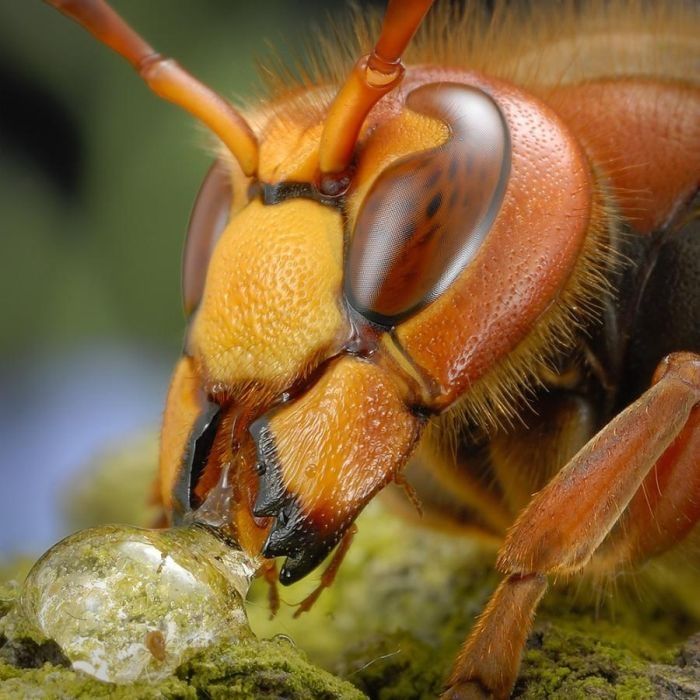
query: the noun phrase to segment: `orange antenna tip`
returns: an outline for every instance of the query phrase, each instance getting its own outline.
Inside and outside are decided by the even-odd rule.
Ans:
[[[183,108],[207,126],[225,143],[247,176],[255,175],[258,163],[258,144],[256,136],[245,120],[231,104],[182,68],[173,60],[162,57],[103,0],[44,0],[49,4],[80,24],[99,40],[129,61],[152,91],[160,97]]]
[[[404,71],[401,61],[401,56],[435,0],[389,0],[379,39],[372,53],[360,59],[339,92],[330,108],[322,136],[319,155],[320,169],[323,174],[341,174],[350,163],[355,144],[363,124],[372,107],[386,94],[398,86],[403,77]]]

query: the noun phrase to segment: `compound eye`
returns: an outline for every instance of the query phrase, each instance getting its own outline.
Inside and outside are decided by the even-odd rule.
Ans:
[[[189,317],[199,304],[203,293],[207,270],[213,249],[226,226],[229,219],[233,197],[229,172],[221,160],[216,160],[208,172],[200,188],[191,213],[184,249],[182,271],[182,290],[185,313]]]
[[[405,104],[412,110],[442,120],[450,127],[451,137],[442,146],[405,157],[391,165],[377,178],[361,207],[348,253],[345,272],[345,293],[349,304],[371,321],[386,326],[394,326],[434,300],[452,283],[478,252],[500,208],[510,169],[510,141],[506,123],[497,105],[487,94],[477,88],[451,83],[436,83],[423,86],[410,93]]]

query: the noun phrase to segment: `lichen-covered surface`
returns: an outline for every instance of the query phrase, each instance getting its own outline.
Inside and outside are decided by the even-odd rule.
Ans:
[[[492,569],[493,553],[478,549],[472,542],[412,527],[376,506],[366,514],[337,584],[323,596],[316,610],[292,621],[290,608],[283,606],[277,621],[263,619],[263,588],[256,589],[250,614],[253,628],[263,635],[277,629],[299,639],[314,659],[353,682],[372,698],[387,699],[435,697],[456,652],[499,579]],[[670,561],[662,567],[652,564],[645,572],[594,585],[590,583],[555,586],[545,597],[525,654],[523,668],[513,696],[523,698],[700,698],[700,654],[689,652],[700,645],[700,637],[690,639],[700,628],[698,579],[686,562]],[[282,592],[287,600],[297,602],[303,598],[303,591]]]
[[[318,582],[319,572],[282,593],[283,602],[277,618],[269,620],[266,584],[257,582],[247,604],[251,624],[259,639],[221,645],[202,653],[178,668],[172,677],[156,683],[117,686],[101,683],[69,669],[57,646],[37,638],[30,641],[12,609],[18,589],[6,583],[28,569],[25,561],[0,571],[0,653],[0,699],[33,697],[200,698],[373,698],[389,700],[436,697],[455,653],[499,578],[492,570],[493,552],[479,550],[473,542],[412,527],[376,503],[359,520],[359,532],[334,586],[323,594],[312,611],[293,620],[294,607]],[[700,698],[700,636],[692,637],[700,628],[700,588],[690,560],[684,557],[648,567],[641,575],[616,577],[615,584],[556,587],[546,595],[525,653],[523,667],[513,696],[520,698],[587,698]]]
[[[311,664],[304,653],[284,636],[269,640],[243,640],[237,643],[220,644],[189,660],[177,668],[172,676],[156,683],[143,682],[121,685],[100,682],[70,668],[69,663],[55,643],[30,632],[13,610],[19,586],[6,583],[0,586],[0,699],[41,698],[137,698],[152,699],[247,698],[264,700],[282,698],[318,698],[322,700],[337,698],[360,699],[364,695],[351,685]]]
[[[266,641],[262,642],[244,642],[234,646],[214,647],[209,654],[194,658],[180,667],[172,677],[153,684],[145,682],[118,686],[98,681],[64,667],[45,662],[40,668],[18,668],[0,661],[0,699],[42,698],[101,698],[187,699],[252,698],[266,700],[282,698],[318,698],[322,700],[337,698],[359,699],[364,696],[356,688],[311,665],[302,653],[285,641]]]

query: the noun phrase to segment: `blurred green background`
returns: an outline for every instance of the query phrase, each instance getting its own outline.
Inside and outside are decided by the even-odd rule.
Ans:
[[[0,554],[44,548],[64,532],[56,501],[57,493],[71,487],[71,476],[106,445],[122,442],[129,434],[157,427],[170,368],[179,353],[184,325],[180,300],[180,254],[191,204],[211,158],[203,147],[205,140],[189,115],[151,95],[127,64],[72,22],[38,0],[0,3],[0,288],[3,321],[0,325]],[[266,57],[266,42],[294,54],[331,15],[342,23],[347,16],[347,3],[316,0],[271,0],[261,3],[215,0],[114,0],[114,5],[160,52],[175,58],[203,81],[229,97],[252,95],[258,82],[254,59]]]

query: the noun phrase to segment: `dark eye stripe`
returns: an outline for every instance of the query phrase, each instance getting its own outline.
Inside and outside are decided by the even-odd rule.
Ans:
[[[498,107],[486,93],[473,87],[449,83],[435,83],[413,90],[405,104],[415,111],[442,119],[450,128],[451,136],[443,146],[408,156],[391,165],[376,179],[359,212],[345,266],[345,293],[350,305],[371,321],[386,326],[394,326],[437,298],[457,277],[478,252],[500,208],[510,168],[510,141],[506,123]]]
[[[222,162],[217,159],[208,172],[200,188],[191,213],[184,249],[182,271],[182,283],[183,303],[186,315],[190,316],[197,307],[202,297],[207,270],[213,249],[228,222],[232,203],[232,196],[230,174]]]

